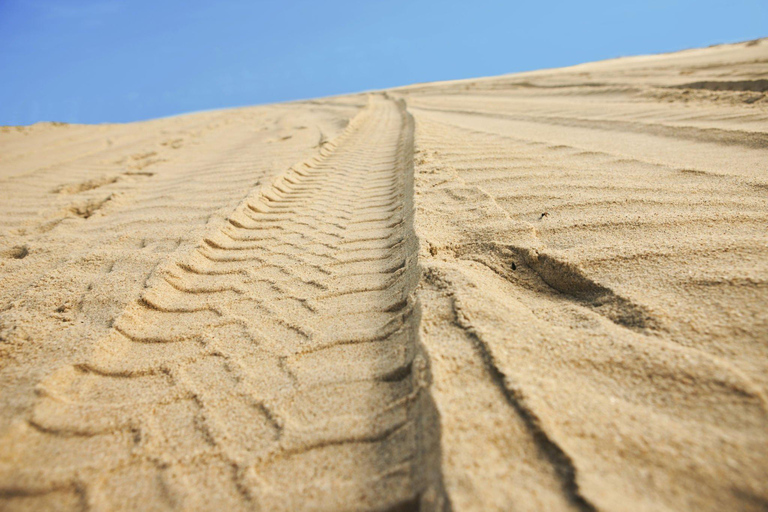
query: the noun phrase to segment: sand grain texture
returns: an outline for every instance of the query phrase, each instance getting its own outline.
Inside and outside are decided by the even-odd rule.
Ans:
[[[499,77],[418,85],[367,94],[197,114],[124,125],[74,126],[51,123],[1,129],[0,141],[0,510],[765,510],[768,505],[768,115],[768,40],[653,56],[622,59]]]

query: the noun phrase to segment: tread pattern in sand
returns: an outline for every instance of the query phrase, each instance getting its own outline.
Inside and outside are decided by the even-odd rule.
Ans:
[[[298,505],[330,510],[416,506],[434,485],[425,467],[429,450],[427,404],[427,367],[416,341],[417,318],[411,293],[418,278],[415,264],[416,242],[411,232],[410,163],[412,131],[402,105],[385,99],[373,100],[334,142],[325,144],[319,157],[297,166],[247,197],[219,227],[208,233],[197,247],[159,267],[150,277],[140,299],[128,307],[84,363],[60,369],[39,385],[40,398],[28,423],[16,425],[14,448],[25,463],[0,479],[7,497],[43,500],[68,492],[76,504],[113,509],[196,506],[295,510]]]

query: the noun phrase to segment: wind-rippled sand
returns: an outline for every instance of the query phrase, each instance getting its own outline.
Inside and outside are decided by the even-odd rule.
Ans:
[[[636,57],[507,76],[411,86],[376,93],[203,113],[125,125],[0,127],[0,510],[766,510],[768,503],[768,39],[655,56]]]

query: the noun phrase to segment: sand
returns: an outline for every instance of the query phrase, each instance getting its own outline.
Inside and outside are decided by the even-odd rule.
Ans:
[[[325,99],[193,114],[138,123],[90,126],[49,123],[0,130],[0,510],[766,510],[768,498],[768,39],[653,56],[635,57],[498,77],[419,85]]]

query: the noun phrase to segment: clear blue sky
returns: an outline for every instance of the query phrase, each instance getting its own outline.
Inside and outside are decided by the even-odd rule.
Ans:
[[[0,0],[0,124],[27,124],[43,120],[87,123],[132,121],[200,110],[307,98],[429,81],[476,77],[565,65],[626,55],[655,53],[768,36],[768,0],[522,1],[317,0],[311,1],[141,0]]]

